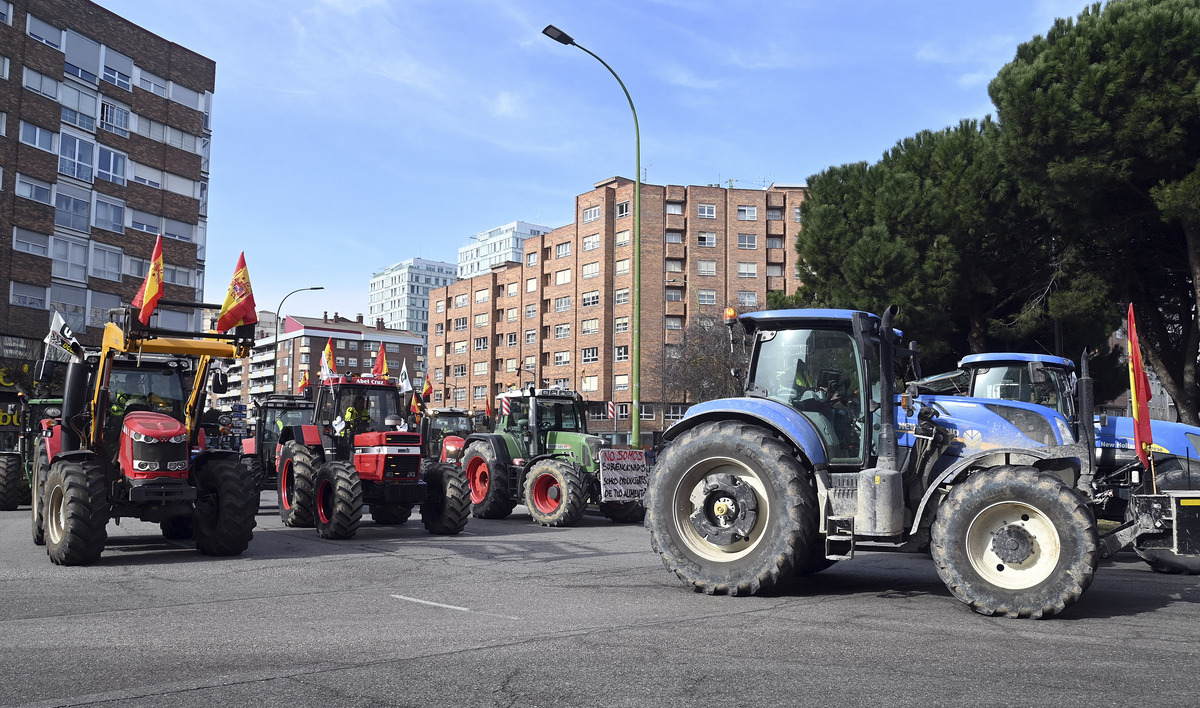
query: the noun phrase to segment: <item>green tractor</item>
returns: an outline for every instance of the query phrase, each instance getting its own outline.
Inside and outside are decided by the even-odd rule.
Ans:
[[[19,394],[18,403],[11,405],[8,414],[19,420],[20,431],[14,449],[0,454],[0,510],[14,510],[20,505],[31,503],[31,493],[33,476],[39,467],[43,477],[48,469],[45,448],[42,442],[43,419],[52,422],[61,415],[62,399],[46,397],[28,398],[23,394]],[[40,531],[40,524],[35,521],[33,535],[35,543],[39,545],[43,543]],[[34,517],[38,516],[38,510],[34,508]]]
[[[467,437],[462,462],[468,480],[472,514],[478,518],[498,519],[507,517],[518,503],[524,503],[533,519],[543,526],[571,526],[581,518],[589,501],[593,501],[607,518],[619,522],[640,522],[645,515],[641,502],[646,486],[645,462],[639,451],[613,450],[599,437],[587,434],[585,403],[579,394],[561,389],[538,389],[531,387],[499,395],[499,417],[493,433],[473,433]]]

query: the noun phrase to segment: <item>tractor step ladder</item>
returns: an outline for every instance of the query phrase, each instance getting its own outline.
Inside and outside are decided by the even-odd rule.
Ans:
[[[826,520],[825,551],[825,557],[830,560],[848,560],[853,558],[854,550],[854,516],[829,516]]]

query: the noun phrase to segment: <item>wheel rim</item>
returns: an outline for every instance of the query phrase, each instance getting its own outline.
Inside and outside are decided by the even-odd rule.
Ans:
[[[542,513],[552,513],[558,509],[561,504],[562,489],[557,478],[553,474],[545,473],[536,477],[532,487],[531,500],[538,511]]]
[[[475,457],[468,464],[467,474],[471,503],[476,504],[482,503],[486,498],[490,480],[489,470],[485,461],[480,457]]]
[[[294,480],[291,460],[289,459],[284,461],[283,468],[279,473],[280,487],[280,504],[285,511],[290,511],[292,507],[291,499],[294,492]]]
[[[334,496],[333,483],[327,478],[323,478],[319,481],[316,493],[316,507],[319,519],[322,524],[329,524],[333,516]]]
[[[973,568],[987,582],[1005,589],[1024,589],[1032,587],[1047,579],[1057,566],[1062,553],[1061,540],[1053,522],[1040,509],[1021,502],[1007,501],[994,504],[982,510],[972,519],[966,534],[966,552]]]
[[[763,482],[756,472],[738,461],[728,458],[709,458],[698,463],[684,473],[672,491],[671,498],[671,521],[676,535],[690,551],[706,560],[716,562],[732,562],[746,556],[759,545],[771,523],[773,514]],[[693,517],[699,512],[709,519],[718,520],[728,516],[730,511],[729,500],[716,493],[706,493],[705,488],[715,477],[726,475],[748,488],[757,507],[755,520],[751,528],[740,528],[737,538],[713,540],[699,531]]]
[[[46,533],[52,543],[57,544],[61,542],[64,536],[65,518],[64,492],[61,486],[56,485],[50,492],[48,500],[46,517],[43,521]]]

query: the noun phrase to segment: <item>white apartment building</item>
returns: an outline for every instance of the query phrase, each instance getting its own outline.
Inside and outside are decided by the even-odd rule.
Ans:
[[[549,233],[552,228],[520,221],[515,221],[469,237],[473,243],[458,250],[458,278],[464,279],[488,272],[493,266],[508,262],[520,262],[523,257],[523,246],[525,239],[531,236],[540,236]]]
[[[369,319],[372,323],[380,319],[386,329],[404,330],[419,336],[422,340],[417,352],[423,358],[427,340],[429,313],[429,291],[435,288],[447,286],[457,280],[457,268],[453,263],[416,258],[410,258],[387,267],[373,274],[369,284]],[[422,369],[413,373],[415,378],[421,378]]]

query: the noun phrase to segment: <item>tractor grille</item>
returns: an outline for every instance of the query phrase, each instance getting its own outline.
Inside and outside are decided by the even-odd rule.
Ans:
[[[383,479],[415,479],[420,476],[421,460],[420,455],[390,455],[383,462]]]
[[[410,446],[419,446],[420,442],[420,436],[418,433],[404,432],[388,432],[385,436],[385,444],[391,446],[397,445]]]

